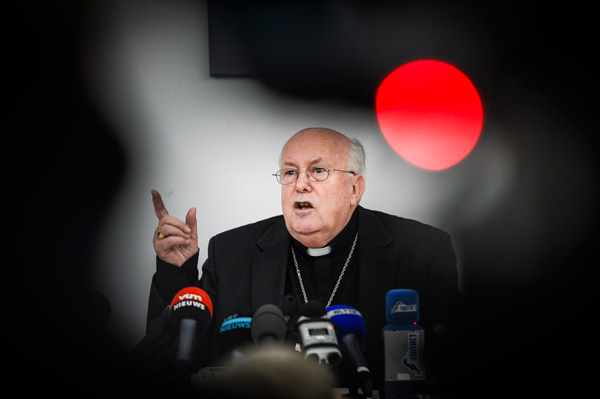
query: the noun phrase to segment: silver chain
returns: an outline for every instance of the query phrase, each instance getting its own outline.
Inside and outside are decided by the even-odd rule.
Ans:
[[[358,236],[358,232],[357,232],[349,254],[344,265],[328,302],[326,308],[330,306],[333,299],[340,284],[346,269],[349,263],[355,248],[357,242]],[[299,280],[300,286],[305,302],[305,303],[309,302],[306,294],[298,264],[293,246],[291,246],[291,249],[294,263]]]

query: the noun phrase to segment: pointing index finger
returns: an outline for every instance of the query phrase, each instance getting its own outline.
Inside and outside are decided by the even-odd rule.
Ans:
[[[152,190],[152,199],[154,206],[155,213],[159,220],[164,216],[169,214],[165,206],[161,196],[159,192],[155,190]]]

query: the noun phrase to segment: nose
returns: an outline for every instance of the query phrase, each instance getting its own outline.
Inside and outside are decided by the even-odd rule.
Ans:
[[[313,183],[309,180],[306,172],[301,172],[300,174],[299,172],[297,179],[294,184],[295,184],[295,188],[297,192],[308,192],[312,190],[312,186],[311,183]]]

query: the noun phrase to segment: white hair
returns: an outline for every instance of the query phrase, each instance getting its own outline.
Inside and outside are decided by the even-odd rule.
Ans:
[[[363,146],[358,139],[350,139],[350,147],[348,155],[349,169],[356,173],[363,175],[366,171],[366,160],[365,151]]]

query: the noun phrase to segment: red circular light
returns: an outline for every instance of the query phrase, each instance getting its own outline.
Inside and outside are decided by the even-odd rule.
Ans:
[[[447,63],[435,60],[420,60],[405,64],[395,70],[383,80],[378,89],[376,97],[376,114],[381,131],[389,144],[399,155],[412,164],[425,169],[437,171],[449,168],[463,160],[470,152],[478,141],[483,124],[483,109],[478,92],[467,76],[455,67]]]

